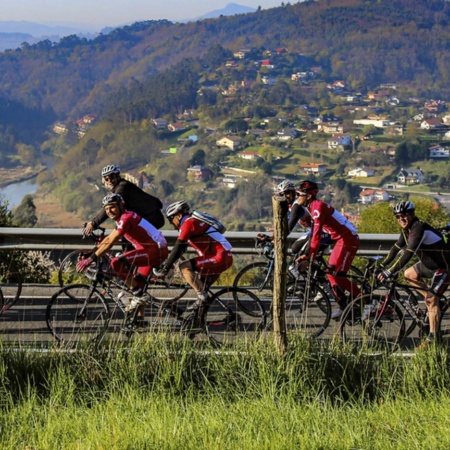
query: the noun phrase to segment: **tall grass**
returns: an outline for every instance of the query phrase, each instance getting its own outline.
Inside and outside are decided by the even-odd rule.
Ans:
[[[153,335],[127,344],[114,343],[95,349],[87,347],[75,352],[53,351],[41,353],[3,349],[0,353],[0,448],[54,449],[193,448],[223,449],[356,448],[450,448],[450,435],[445,432],[450,423],[450,367],[447,349],[432,349],[408,359],[359,353],[335,344],[291,339],[287,356],[278,356],[271,341],[246,342],[236,348],[216,350],[186,341]]]

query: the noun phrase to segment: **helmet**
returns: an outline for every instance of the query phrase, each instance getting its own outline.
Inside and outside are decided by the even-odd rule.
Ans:
[[[184,213],[188,213],[190,209],[190,208],[186,201],[182,200],[182,201],[175,202],[166,207],[166,216],[169,218],[174,215],[181,212]]]
[[[410,213],[415,211],[415,206],[411,201],[407,201],[403,200],[395,205],[393,209],[393,211],[394,215],[401,214]]]
[[[102,206],[104,207],[111,204],[119,204],[119,205],[124,202],[123,197],[119,194],[112,193],[107,195],[102,199]]]
[[[116,165],[108,165],[104,167],[103,168],[101,172],[101,176],[104,177],[111,174],[120,174],[120,167]]]
[[[304,193],[316,195],[318,193],[319,189],[317,183],[316,183],[312,181],[306,180],[299,184],[296,190],[300,192],[304,192]]]
[[[295,190],[295,186],[293,182],[289,180],[283,180],[277,187],[277,191],[280,193],[284,193],[284,192],[292,190],[293,191]]]

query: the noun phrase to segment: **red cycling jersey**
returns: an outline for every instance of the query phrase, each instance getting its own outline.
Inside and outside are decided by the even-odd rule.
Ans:
[[[337,241],[341,240],[355,242],[353,241],[359,237],[356,229],[352,223],[330,205],[323,202],[315,198],[308,207],[313,223],[310,249],[310,253],[312,258],[316,255],[319,250],[323,231],[329,234],[333,241]]]
[[[141,249],[156,245],[158,248],[167,247],[167,243],[162,233],[146,220],[134,212],[128,211],[124,211],[116,222],[116,226],[117,232],[133,245],[134,248]]]

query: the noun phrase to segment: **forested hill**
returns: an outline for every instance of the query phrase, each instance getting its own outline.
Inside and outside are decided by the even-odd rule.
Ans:
[[[345,79],[356,88],[361,85],[370,87],[384,82],[405,83],[431,95],[448,96],[450,92],[449,81],[450,4],[443,0],[321,0],[287,5],[282,7],[229,17],[176,24],[166,21],[139,22],[91,40],[68,35],[58,43],[45,41],[0,53],[0,96],[21,102],[26,108],[52,110],[60,117],[75,117],[87,111],[95,113],[101,109],[105,99],[120,87],[136,80],[141,81],[189,57],[196,58],[202,56],[213,46],[218,44],[226,49],[256,48],[273,49],[284,46],[292,53],[303,54],[322,67],[326,76]]]

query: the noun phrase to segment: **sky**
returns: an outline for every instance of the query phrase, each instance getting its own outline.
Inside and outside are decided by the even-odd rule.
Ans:
[[[231,3],[254,8],[260,7],[264,9],[280,6],[284,0],[2,0],[2,7],[0,11],[0,21],[26,21],[49,25],[55,22],[59,25],[82,24],[92,27],[117,26],[137,21],[167,19],[173,21],[194,18],[216,10],[225,8],[227,4]]]

